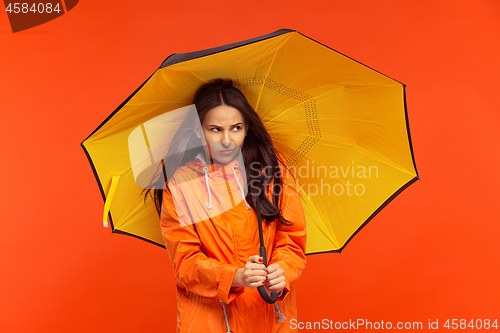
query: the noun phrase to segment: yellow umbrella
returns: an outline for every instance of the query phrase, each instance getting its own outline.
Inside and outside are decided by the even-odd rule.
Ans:
[[[106,226],[108,215],[113,232],[131,235],[164,247],[158,215],[152,201],[144,202],[137,172],[158,164],[164,156],[165,151],[153,147],[168,145],[169,135],[174,133],[183,119],[179,110],[188,110],[192,104],[194,93],[199,86],[214,78],[231,78],[260,116],[270,133],[276,148],[285,156],[297,180],[299,191],[302,196],[308,235],[306,254],[325,252],[340,252],[355,234],[395,197],[418,179],[411,143],[405,99],[404,85],[294,30],[282,29],[263,36],[206,50],[169,56],[155,72],[96,129],[81,144],[92,167],[105,202],[104,221]],[[148,134],[157,130],[165,132],[163,145],[148,141]],[[141,145],[144,156],[131,156],[133,145]],[[158,119],[170,126],[167,132],[164,127],[155,127]],[[142,141],[129,141],[134,137],[140,137],[142,132]]]

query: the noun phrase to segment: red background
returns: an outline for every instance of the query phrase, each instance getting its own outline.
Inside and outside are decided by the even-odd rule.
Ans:
[[[372,321],[422,321],[427,328],[428,320],[465,319],[500,319],[499,217],[500,153],[498,146],[499,107],[498,92],[500,37],[500,4],[497,0],[454,1],[372,1],[366,0],[334,1],[102,1],[81,1],[72,11],[55,20],[29,30],[12,34],[5,11],[0,12],[1,208],[0,239],[0,332],[173,332],[176,316],[174,273],[166,250],[128,236],[110,234],[110,230],[102,227],[103,202],[85,154],[79,144],[172,53],[191,52],[259,36],[283,28],[292,28],[406,84],[408,109],[415,159],[421,179],[395,199],[351,241],[342,254],[309,255],[306,269],[297,284],[299,321],[366,319]]]

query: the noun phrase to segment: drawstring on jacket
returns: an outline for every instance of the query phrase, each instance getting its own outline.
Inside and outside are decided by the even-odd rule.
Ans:
[[[223,305],[225,320],[226,321],[227,333],[231,333],[228,320],[227,316],[226,311],[225,303],[221,300],[220,301]]]
[[[242,195],[243,199],[245,202],[247,210],[251,209],[245,198],[245,195],[243,190],[241,186],[238,178],[235,172],[234,166],[234,162],[232,165],[233,172],[235,176],[238,186]]]
[[[212,199],[208,178],[208,167],[204,167],[203,170],[205,174],[205,181],[209,197],[209,202],[204,205],[208,208],[206,209],[211,209],[212,207]],[[235,172],[234,166],[234,162],[232,165],[233,172],[235,176],[239,189],[241,193],[247,209],[248,210],[250,209],[250,205],[246,202],[245,195],[238,178]]]
[[[275,307],[275,310],[278,315],[278,323],[282,323],[285,319],[286,321],[286,317],[282,314],[281,313],[279,309],[278,302],[274,303]],[[223,306],[224,314],[226,323],[227,331],[226,333],[231,333],[229,324],[226,311],[226,305],[221,299],[220,301]]]
[[[286,321],[286,317],[280,312],[279,307],[277,302],[273,303],[275,304],[275,310],[278,315],[278,323],[282,323],[285,319]]]
[[[209,184],[208,180],[208,176],[207,171],[208,173],[208,167],[204,167],[203,169],[205,173],[205,180],[207,189],[209,196],[209,203],[204,205],[209,209],[213,208],[212,207],[212,199]]]

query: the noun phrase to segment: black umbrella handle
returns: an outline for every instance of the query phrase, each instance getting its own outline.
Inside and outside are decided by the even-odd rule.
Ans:
[[[271,304],[275,303],[278,297],[276,292],[272,291],[270,296],[265,289],[266,288],[262,285],[257,288],[261,296],[267,303]],[[264,247],[260,247],[259,252],[260,252],[260,256],[263,258],[264,264],[267,268],[266,248]]]
[[[261,216],[260,209],[260,204],[259,197],[257,197],[257,209],[258,221],[259,233],[260,243],[261,247],[259,249],[259,253],[263,260],[264,265],[267,267],[267,258],[266,249],[264,245],[263,236]],[[271,304],[275,303],[278,297],[276,292],[271,292],[271,295],[268,294],[264,286],[260,286],[256,289],[258,289],[259,293],[264,300],[268,303]]]

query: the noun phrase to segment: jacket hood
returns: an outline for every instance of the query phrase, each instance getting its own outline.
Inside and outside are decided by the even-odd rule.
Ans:
[[[247,210],[249,210],[250,206],[246,200],[246,177],[245,168],[240,167],[243,163],[243,158],[241,153],[232,161],[226,164],[208,164],[203,153],[199,153],[195,158],[187,163],[179,169],[184,169],[184,171],[190,170],[191,176],[187,178],[193,180],[195,179],[204,178],[203,185],[196,181],[194,182],[200,185],[196,185],[205,187],[208,197],[208,202],[204,203],[205,207],[209,210],[213,209],[213,204],[212,200],[214,187],[214,183],[219,182],[232,183],[236,181],[238,189],[245,204]]]

